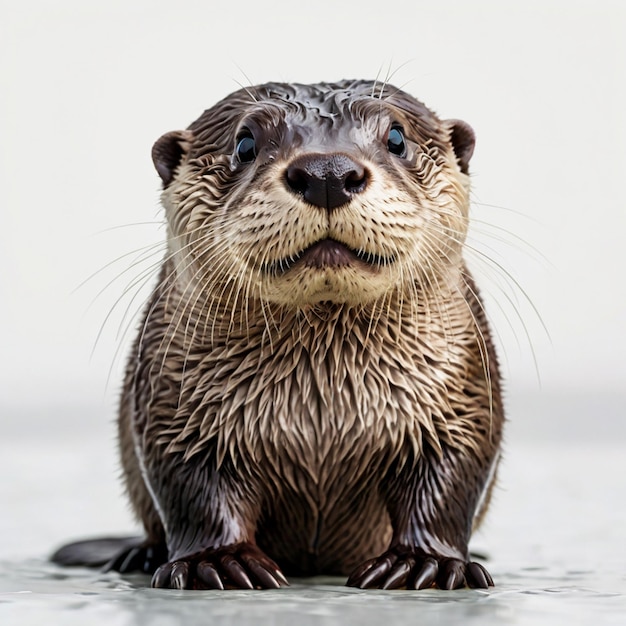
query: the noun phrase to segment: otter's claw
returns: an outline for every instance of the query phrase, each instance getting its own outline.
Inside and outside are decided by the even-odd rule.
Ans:
[[[494,585],[492,578],[483,566],[475,562],[466,562],[460,559],[436,557],[418,549],[399,548],[390,550],[379,557],[365,562],[350,576],[346,584],[350,586],[362,588],[396,589],[403,587],[410,589],[424,589],[434,585],[442,589],[456,589],[467,585],[473,588],[487,588]]]
[[[231,588],[248,589],[279,588],[289,584],[277,565],[252,543],[242,543],[217,549],[209,549],[166,563],[157,569],[152,579],[152,587],[161,588],[192,589],[220,589]]]

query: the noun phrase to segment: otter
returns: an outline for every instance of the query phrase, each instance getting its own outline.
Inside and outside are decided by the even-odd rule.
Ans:
[[[494,582],[485,568],[470,558],[467,542],[487,509],[498,465],[504,419],[497,359],[480,296],[462,255],[469,214],[469,162],[476,142],[471,126],[459,120],[442,120],[418,100],[390,84],[361,80],[307,85],[272,83],[238,90],[204,112],[187,130],[166,133],[152,148],[153,161],[162,182],[167,229],[167,252],[130,356],[119,412],[119,439],[125,485],[134,510],[146,530],[144,539],[103,542],[122,548],[108,563],[108,569],[151,572],[153,588],[277,588],[287,584],[287,576],[324,574],[348,576],[347,585],[365,588],[490,587]],[[54,556],[57,563],[79,563],[88,549],[104,545],[96,540],[66,546]]]

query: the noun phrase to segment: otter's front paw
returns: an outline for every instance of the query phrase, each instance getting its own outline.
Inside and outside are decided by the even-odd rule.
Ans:
[[[252,543],[241,543],[216,549],[207,549],[164,564],[158,568],[152,579],[152,587],[159,588],[198,589],[223,589],[227,588],[248,589],[278,588],[289,584],[277,565]]]
[[[484,567],[476,562],[464,561],[460,559],[435,556],[418,549],[399,547],[391,549],[380,556],[364,563],[352,573],[346,584],[350,586],[362,588],[396,589],[403,587],[410,589],[424,589],[434,585],[442,589],[456,589],[466,585],[475,588],[486,588],[494,585],[492,578]]]

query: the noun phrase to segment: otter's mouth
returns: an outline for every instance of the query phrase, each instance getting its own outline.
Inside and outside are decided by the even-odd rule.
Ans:
[[[349,247],[345,244],[330,238],[326,238],[315,243],[297,254],[263,265],[263,271],[277,275],[284,274],[298,264],[316,269],[337,268],[344,267],[360,263],[372,268],[378,268],[389,265],[395,261],[395,257],[380,255],[360,249],[356,250]]]

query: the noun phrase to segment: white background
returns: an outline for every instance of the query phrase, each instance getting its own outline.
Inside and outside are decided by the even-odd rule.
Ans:
[[[150,160],[151,145],[163,132],[187,126],[205,109],[243,83],[276,80],[306,82],[387,75],[440,114],[465,119],[475,128],[478,143],[471,166],[474,188],[474,243],[495,260],[486,266],[471,255],[496,328],[509,392],[520,395],[539,390],[534,351],[544,392],[609,394],[622,389],[626,378],[626,282],[624,275],[626,144],[626,2],[603,0],[525,1],[521,2],[386,0],[296,2],[206,1],[4,1],[0,5],[0,400],[2,425],[28,417],[29,407],[95,406],[94,415],[113,417],[126,348],[134,326],[133,318],[147,292],[143,272],[159,259],[159,248],[145,264],[135,265],[133,251],[162,241],[159,182]],[[537,309],[550,334],[549,339],[522,289]],[[82,286],[82,281],[101,268],[106,269]],[[514,278],[502,278],[500,265]]]

